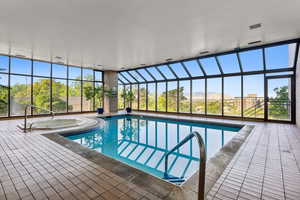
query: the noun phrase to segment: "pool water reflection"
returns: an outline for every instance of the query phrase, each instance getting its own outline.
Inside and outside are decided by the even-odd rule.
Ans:
[[[110,157],[151,174],[161,178],[164,178],[164,155],[192,131],[198,131],[201,135],[206,145],[207,159],[211,157],[239,131],[239,128],[228,127],[178,121],[166,120],[155,118],[150,118],[134,116],[119,116],[117,117],[107,118],[104,127],[87,132],[81,133],[76,135],[68,136],[68,138],[82,145],[95,150]],[[168,171],[169,176],[179,177],[183,180],[191,176],[198,169],[199,155],[199,150],[196,139],[195,137],[169,156]]]

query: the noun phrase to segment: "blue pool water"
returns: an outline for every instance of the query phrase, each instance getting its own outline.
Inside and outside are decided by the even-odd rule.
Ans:
[[[239,131],[239,128],[235,128],[222,126],[186,122],[134,116],[127,116],[126,115],[103,119],[106,121],[103,128],[96,129],[75,135],[69,136],[67,138],[91,149],[93,149],[103,154],[158,177],[164,178],[164,155],[192,131],[198,131],[201,135],[206,145],[207,159],[211,157]],[[169,156],[168,171],[169,177],[176,177],[180,180],[183,181],[189,177],[198,170],[199,162],[199,150],[196,139],[195,137]]]

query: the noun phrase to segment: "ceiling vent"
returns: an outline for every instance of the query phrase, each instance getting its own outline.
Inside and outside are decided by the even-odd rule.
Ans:
[[[147,64],[141,64],[141,66],[145,66]]]
[[[58,61],[60,62],[55,62],[58,64],[64,64],[64,62]]]
[[[257,24],[250,25],[249,28],[251,30],[260,28],[262,26],[261,23],[257,23]]]
[[[168,62],[174,60],[171,58],[167,58],[166,61]]]
[[[209,53],[209,51],[203,51],[199,53],[201,54],[201,55]]]
[[[59,56],[54,57],[57,59],[63,59],[63,57]]]
[[[263,42],[260,40],[256,40],[258,41],[249,42],[248,45],[252,45],[255,44]]]

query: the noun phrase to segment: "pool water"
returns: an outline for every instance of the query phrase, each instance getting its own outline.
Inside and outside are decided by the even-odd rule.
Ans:
[[[105,122],[103,127],[75,135],[66,137],[84,146],[97,151],[108,156],[160,178],[165,178],[164,173],[164,155],[189,134],[193,131],[198,131],[201,135],[206,145],[207,159],[211,157],[234,136],[238,132],[240,128],[236,128],[223,126],[179,121],[154,118],[150,118],[138,116],[125,116],[127,115],[108,118],[104,118]],[[199,162],[199,148],[195,137],[169,156],[168,169],[168,177],[174,177],[171,179],[167,179],[171,182],[179,183],[185,180],[198,170]]]

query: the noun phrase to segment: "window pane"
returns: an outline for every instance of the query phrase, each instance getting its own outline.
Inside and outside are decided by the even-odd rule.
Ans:
[[[128,73],[129,73],[133,76],[140,82],[145,82],[143,78],[135,71],[128,71]]]
[[[93,81],[94,79],[93,70],[91,69],[82,69],[83,76],[83,80],[88,80]]]
[[[37,61],[33,61],[33,75],[44,76],[50,77],[51,68],[51,64],[46,62]]]
[[[95,82],[95,109],[99,108],[103,108],[103,84],[100,82]]]
[[[244,76],[244,81],[243,86],[244,84],[243,95],[243,106],[244,110],[243,111],[244,117],[257,118],[264,118],[264,75],[250,75],[248,76]]]
[[[139,85],[135,84],[130,86],[133,87],[131,89],[135,98],[134,99],[132,103],[132,109],[138,109],[138,97],[137,99],[138,95],[138,86]]]
[[[67,67],[63,65],[55,64],[53,64],[52,67],[52,76],[58,78],[67,78]]]
[[[224,77],[224,115],[233,116],[241,116],[241,76],[235,76],[231,77]]]
[[[220,72],[215,58],[213,57],[208,58],[200,59],[200,62],[205,71],[207,75],[211,75],[220,74]]]
[[[95,75],[95,81],[102,81],[102,76],[103,76],[101,71],[94,71]]]
[[[130,107],[131,107],[131,102],[126,102],[126,99],[125,102],[125,108]],[[125,85],[125,89],[126,91],[130,91],[130,85]],[[136,98],[136,97],[135,96],[135,98]]]
[[[168,94],[167,92],[168,96],[167,103],[168,109],[167,107],[167,112],[177,112],[177,81],[173,81],[171,82],[167,82],[168,86]]]
[[[253,50],[241,52],[239,54],[242,67],[243,71],[245,72],[252,71],[256,71],[263,70],[263,58],[262,49],[257,49],[259,50]]]
[[[195,77],[196,76],[203,76],[203,74],[201,70],[199,65],[198,65],[197,61],[193,60],[192,61],[188,61],[184,62],[184,64],[189,72],[190,72],[191,76]]]
[[[268,69],[272,69],[285,68],[292,67],[294,63],[295,54],[296,44],[294,43],[292,44],[287,44],[278,46],[270,47],[265,49],[266,67]]]
[[[52,110],[55,112],[61,113],[63,112],[67,112],[67,82],[66,80],[54,79],[52,81]]]
[[[31,60],[18,58],[12,57],[11,60],[11,73],[24,74],[31,74]]]
[[[188,80],[184,81],[179,81],[179,112],[183,112],[188,113],[190,112],[190,81]]]
[[[9,66],[9,57],[7,56],[0,56],[0,72],[8,72]]]
[[[121,73],[126,79],[132,83],[136,83],[136,81],[130,76],[131,75],[127,73],[129,72],[121,72]]]
[[[125,86],[120,84],[118,86],[118,109],[122,109],[126,108],[124,106],[124,97],[123,99],[122,95],[125,89]]]
[[[94,109],[93,102],[94,96],[93,98],[94,94],[94,87],[93,82],[84,81],[83,84],[83,95],[82,102],[83,100],[82,105],[82,111],[93,111]]]
[[[153,81],[152,77],[151,77],[145,69],[138,69],[138,71],[143,77],[144,78],[148,81]]]
[[[68,71],[69,69],[69,77],[67,78],[71,79],[74,79],[81,80],[81,68],[79,67],[73,67],[69,66]]]
[[[129,82],[125,79],[124,78],[123,76],[119,75],[118,74],[118,79],[122,81],[122,82],[126,84],[127,83]]]
[[[166,82],[158,82],[157,85],[157,110],[160,111],[165,112],[166,110]]]
[[[31,104],[31,77],[23,76],[11,75],[10,80],[11,93],[10,102],[10,111],[12,116],[15,115],[24,115],[24,111],[25,107],[27,104]],[[29,113],[27,114],[30,114],[30,110]]]
[[[5,117],[8,116],[8,90],[9,92],[8,83],[8,75],[2,74],[0,74],[0,115],[1,117]]]
[[[222,114],[222,79],[220,78],[209,78],[211,79],[207,79],[207,114],[220,115]]]
[[[69,112],[80,112],[81,110],[81,81],[77,81],[69,80],[69,89],[68,93],[69,97],[68,102],[68,106]]]
[[[163,66],[158,66],[158,68],[167,79],[175,79],[175,77],[168,67],[165,65],[161,65]]]
[[[221,67],[224,73],[233,73],[240,72],[240,69],[238,61],[237,56],[236,54],[227,54],[229,55],[218,56],[218,59]]]
[[[148,110],[155,111],[156,104],[155,99],[156,98],[155,95],[155,83],[149,83],[148,86]]]
[[[146,110],[146,84],[140,84],[139,91],[139,109],[142,110]]]
[[[151,67],[146,69],[154,76],[156,80],[164,80],[164,79],[155,67]]]
[[[188,76],[188,75],[180,63],[173,63],[175,64],[171,64],[170,66],[179,78],[189,77]]]
[[[205,80],[203,79],[198,79],[196,80],[192,80],[192,113],[203,114],[205,114]]]
[[[45,114],[49,113],[49,111],[45,111],[48,110],[50,110],[50,79],[46,78],[33,78],[33,105],[39,107],[34,109],[33,112],[35,114]],[[38,108],[42,108],[46,110],[43,110]]]

